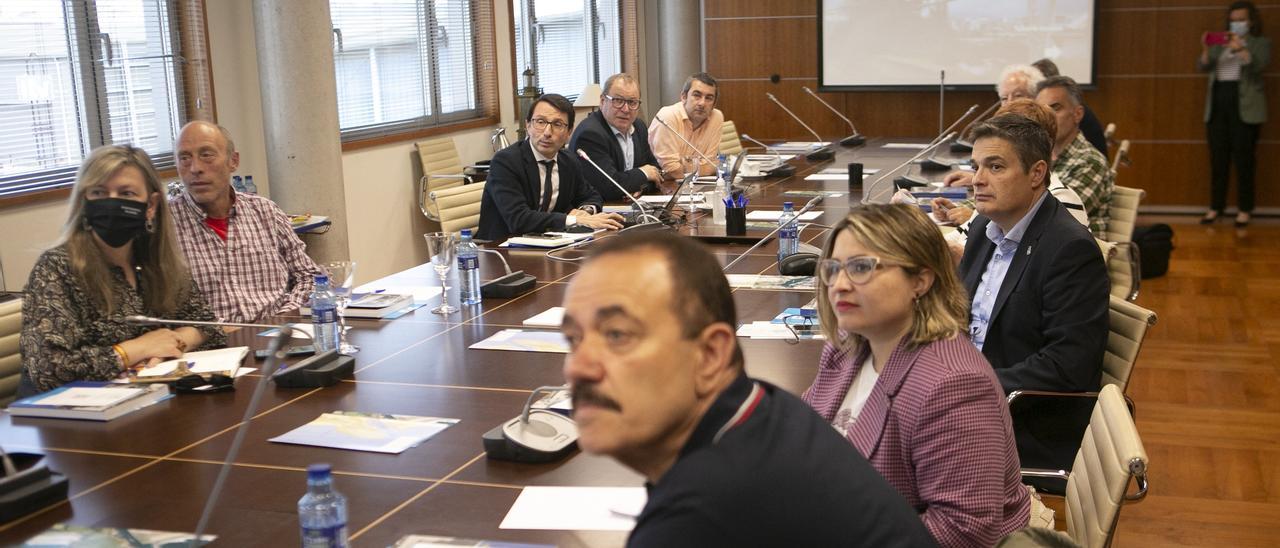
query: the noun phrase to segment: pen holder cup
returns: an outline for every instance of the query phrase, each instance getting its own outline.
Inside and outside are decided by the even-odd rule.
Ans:
[[[741,236],[746,234],[746,207],[725,207],[726,230],[725,228],[726,235],[733,236]]]

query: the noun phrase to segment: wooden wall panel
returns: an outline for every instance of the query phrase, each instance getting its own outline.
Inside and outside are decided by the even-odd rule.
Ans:
[[[1206,78],[1194,70],[1201,31],[1222,28],[1226,3],[1197,0],[1098,0],[1097,54],[1097,89],[1086,92],[1086,101],[1104,123],[1116,122],[1119,138],[1133,140],[1134,167],[1121,171],[1120,184],[1148,189],[1147,205],[1200,206],[1207,204],[1208,166],[1202,119]],[[848,128],[799,89],[802,84],[817,89],[817,3],[775,0],[703,0],[707,70],[725,81],[720,109],[745,132],[762,139],[812,139],[806,132],[763,96],[771,91],[825,137],[843,135]],[[880,136],[927,137],[937,133],[937,94],[932,91],[912,92],[855,92],[822,94],[825,98],[852,119],[864,134]],[[1280,120],[1264,124],[1259,149],[1258,206],[1280,208],[1280,164],[1270,160],[1280,154]],[[946,106],[948,122],[976,101],[984,107],[996,98],[994,92],[948,92]],[[1279,58],[1267,69],[1268,103],[1272,119],[1280,118],[1280,62]],[[1280,36],[1280,0],[1265,0],[1257,2],[1271,36]],[[767,80],[774,73],[783,77],[776,85]]]

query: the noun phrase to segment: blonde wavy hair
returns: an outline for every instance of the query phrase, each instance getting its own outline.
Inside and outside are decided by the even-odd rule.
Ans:
[[[915,276],[927,269],[935,274],[934,282],[919,298],[913,308],[912,325],[906,336],[910,349],[967,332],[969,313],[969,298],[954,268],[951,254],[938,227],[915,206],[902,204],[865,204],[854,207],[847,216],[835,225],[823,249],[822,259],[830,258],[837,238],[841,233],[847,233],[884,260],[901,266],[908,275]],[[845,350],[860,352],[867,341],[862,336],[840,331],[827,291],[829,286],[818,279],[817,284],[817,302],[821,328],[828,341]]]
[[[171,315],[190,294],[191,280],[185,260],[177,245],[176,231],[171,218],[164,188],[147,153],[142,149],[127,145],[113,145],[96,148],[79,168],[69,201],[69,215],[56,245],[66,245],[71,268],[77,280],[96,305],[110,315],[117,306],[111,287],[110,265],[95,240],[84,215],[87,191],[108,182],[120,169],[130,166],[137,168],[145,180],[148,200],[157,196],[156,214],[150,223],[152,229],[133,240],[133,263],[141,268],[138,278],[149,313],[161,316]]]

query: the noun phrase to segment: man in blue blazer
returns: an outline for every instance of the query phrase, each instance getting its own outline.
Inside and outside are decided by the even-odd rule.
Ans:
[[[972,158],[978,166],[973,183],[979,217],[973,222],[959,272],[972,298],[970,336],[992,365],[1004,391],[1039,390],[1066,392],[1099,391],[1102,363],[1109,326],[1109,280],[1105,264],[1093,237],[1046,189],[1053,140],[1041,125],[1011,112],[993,118],[975,128]],[[1012,409],[1020,458],[1024,467],[1070,469],[1093,405],[1092,399],[1054,399]]]
[[[568,138],[574,117],[572,104],[560,94],[547,94],[538,98],[531,107],[526,118],[529,137],[501,150],[493,157],[482,200],[477,239],[500,241],[514,235],[565,230],[578,224],[592,228],[618,229],[622,228],[622,217],[614,213],[601,213],[602,198],[582,177],[581,167],[575,157],[562,149]]]
[[[608,77],[600,98],[600,110],[592,113],[575,129],[569,148],[571,152],[582,150],[610,177],[634,196],[655,190],[663,175],[649,145],[647,126],[638,116],[641,104],[639,88],[635,78],[625,72]],[[584,177],[606,201],[626,201],[624,193],[599,171],[584,164]]]

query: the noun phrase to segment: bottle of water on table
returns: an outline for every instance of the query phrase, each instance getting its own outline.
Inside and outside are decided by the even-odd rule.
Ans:
[[[783,212],[777,224],[782,227],[778,233],[778,254],[777,258],[780,263],[786,257],[798,251],[798,228],[796,222],[796,216],[793,210],[793,203],[789,201],[783,203]]]
[[[461,234],[461,239],[457,246],[457,256],[460,290],[460,300],[462,305],[470,305],[479,304],[481,300],[478,253],[478,248],[473,241],[470,229],[462,229]]]
[[[313,342],[317,353],[335,349],[337,345],[339,324],[337,320],[337,297],[330,289],[328,277],[324,275],[315,275],[315,287],[310,297],[310,304],[313,332]]]
[[[298,502],[298,511],[303,548],[344,548],[348,546],[347,531],[347,506],[345,497],[333,489],[330,464],[313,464],[308,467],[307,492]]]

